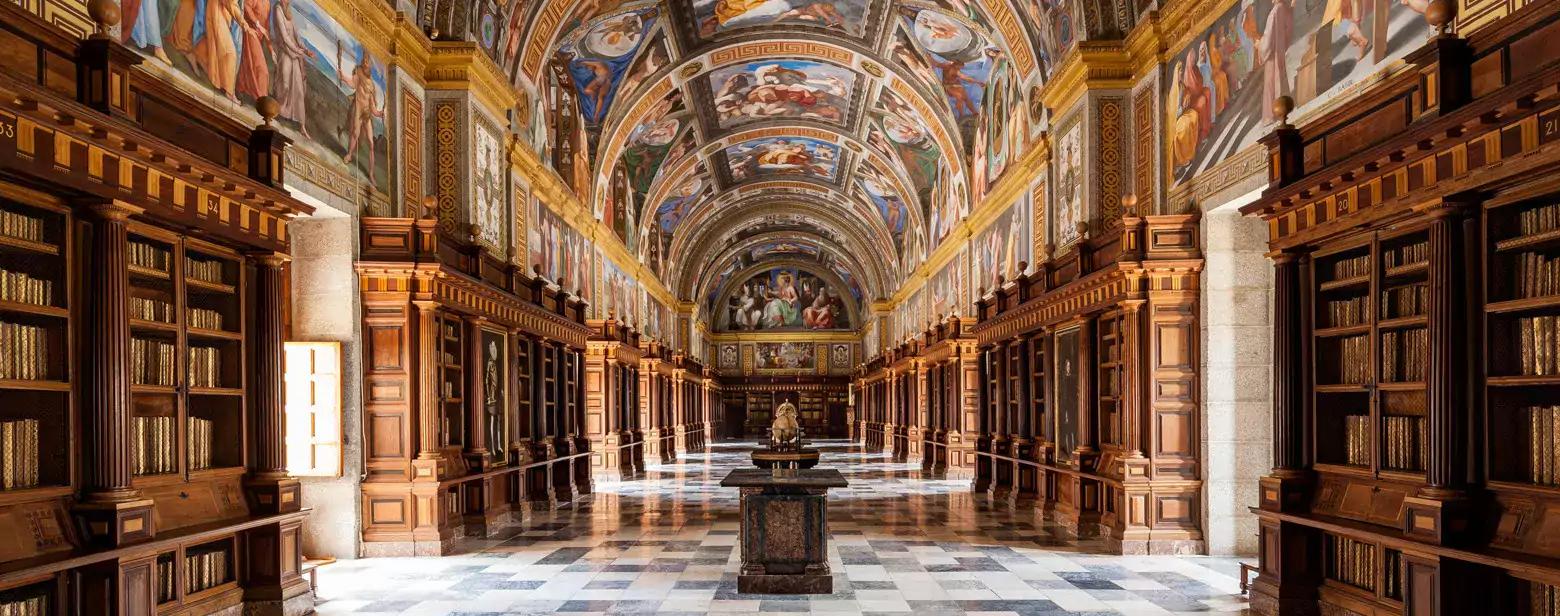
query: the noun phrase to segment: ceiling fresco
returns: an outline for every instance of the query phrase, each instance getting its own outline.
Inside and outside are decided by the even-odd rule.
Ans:
[[[588,163],[585,186],[576,186],[595,214],[676,296],[711,308],[759,273],[776,271],[784,262],[839,291],[825,300],[851,304],[832,323],[850,323],[872,300],[887,297],[972,210],[973,204],[1022,156],[1050,119],[1034,98],[1068,48],[1106,32],[1121,31],[1130,0],[479,0],[421,0],[419,19],[449,37],[476,41],[531,100],[552,100],[549,89],[566,89],[575,102],[574,116],[531,119],[555,130],[537,150],[553,157],[567,144],[583,144],[573,156]]]

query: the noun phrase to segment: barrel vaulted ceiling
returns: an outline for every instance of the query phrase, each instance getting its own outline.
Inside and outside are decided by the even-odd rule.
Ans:
[[[589,166],[576,189],[598,217],[682,299],[710,306],[745,276],[770,264],[801,268],[850,291],[858,312],[872,299],[888,297],[983,194],[1047,120],[1037,96],[1059,59],[1080,39],[1114,37],[1127,28],[1116,17],[1139,14],[1131,0],[661,0],[653,3],[610,0],[423,0],[421,19],[444,37],[477,39],[521,89],[533,92],[543,107],[567,102],[575,111],[561,120],[540,109],[550,126],[579,126],[577,140],[562,134],[551,147],[573,149],[572,160]]]

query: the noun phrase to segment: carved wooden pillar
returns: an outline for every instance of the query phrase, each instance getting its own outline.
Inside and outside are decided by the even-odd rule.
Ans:
[[[418,440],[418,455],[414,461],[415,481],[437,481],[444,473],[444,463],[441,447],[441,382],[439,354],[442,346],[438,303],[430,301],[413,301],[417,319],[416,369],[417,375],[417,392],[415,409]]]
[[[482,346],[480,342],[482,335],[482,324],[487,320],[481,317],[473,316],[466,318],[467,337],[467,357],[464,363],[468,366],[465,399],[469,427],[467,438],[465,456],[469,465],[474,469],[479,470],[485,468],[489,458],[490,448],[487,442],[486,415],[482,402],[485,398],[485,384],[482,369],[484,359]]]
[[[1405,500],[1404,533],[1439,544],[1455,543],[1467,530],[1469,506],[1467,491],[1466,414],[1465,407],[1469,341],[1463,294],[1470,290],[1464,284],[1467,269],[1464,262],[1465,243],[1462,225],[1469,209],[1462,203],[1448,203],[1431,211],[1428,233],[1429,262],[1428,266],[1426,408],[1428,458],[1425,483],[1416,496]]]
[[[297,511],[300,507],[298,482],[287,474],[284,441],[285,411],[284,350],[287,286],[284,270],[288,258],[282,254],[269,253],[255,257],[256,287],[255,324],[251,390],[254,394],[254,432],[253,465],[245,482],[253,510],[266,513]]]
[[[1310,475],[1305,454],[1305,398],[1307,385],[1303,368],[1305,361],[1303,350],[1307,333],[1305,329],[1303,293],[1307,284],[1301,255],[1293,252],[1281,252],[1274,257],[1275,270],[1273,368],[1274,397],[1273,408],[1273,471],[1261,480],[1261,507],[1273,511],[1297,510],[1306,507]]]
[[[1130,460],[1129,464],[1147,464],[1143,454],[1148,445],[1143,437],[1151,431],[1150,406],[1145,399],[1146,388],[1142,386],[1152,370],[1141,361],[1146,341],[1143,334],[1144,300],[1130,300],[1124,303],[1124,318],[1120,334],[1122,338],[1120,364],[1127,367],[1121,374],[1119,424],[1122,430],[1121,439],[1122,455]]]
[[[94,203],[89,209],[94,224],[87,293],[89,297],[84,369],[84,430],[91,454],[84,468],[84,498],[74,507],[92,543],[114,547],[155,537],[153,503],[132,487],[132,454],[130,445],[131,399],[128,260],[128,219],[142,210],[120,201]]]
[[[1096,388],[1097,352],[1095,338],[1096,320],[1090,319],[1082,323],[1079,334],[1078,383],[1078,392],[1080,399],[1077,407],[1079,415],[1077,419],[1077,444],[1073,455],[1079,469],[1092,472],[1098,459],[1099,417]]]

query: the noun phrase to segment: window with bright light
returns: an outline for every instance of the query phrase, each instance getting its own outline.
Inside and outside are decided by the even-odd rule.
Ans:
[[[341,352],[339,342],[285,342],[285,376],[286,398],[285,408],[286,460],[288,472],[295,476],[312,476],[335,477],[341,474],[342,448]]]

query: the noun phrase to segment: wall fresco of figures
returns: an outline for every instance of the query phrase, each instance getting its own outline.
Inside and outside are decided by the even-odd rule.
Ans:
[[[717,306],[716,331],[764,331],[847,330],[855,326],[851,321],[853,312],[848,306],[849,291],[843,290],[815,274],[792,267],[776,267],[750,276],[743,282],[727,291],[725,300]]]
[[[278,123],[299,147],[325,160],[338,159],[358,179],[382,193],[390,193],[389,138],[385,121],[387,93],[385,64],[366,50],[359,38],[312,0],[121,0],[121,36],[124,43],[190,80],[187,85],[249,110],[258,98],[272,95],[280,104]]]
[[[981,289],[989,292],[997,286],[998,278],[1013,280],[1020,273],[1019,264],[1032,262],[1031,207],[1027,195],[1000,214],[988,225],[973,236],[969,249],[972,275],[968,290],[971,303],[979,297]]]
[[[528,267],[540,266],[542,275],[550,281],[563,281],[566,289],[572,292],[578,290],[588,300],[593,297],[592,288],[594,275],[595,251],[588,238],[581,234],[538,199],[532,198],[529,221],[527,248],[529,252]]]
[[[754,368],[759,371],[811,371],[816,369],[818,364],[817,350],[812,342],[762,342],[754,344]]]
[[[1175,182],[1183,182],[1241,150],[1272,129],[1272,102],[1280,96],[1291,95],[1300,112],[1362,80],[1389,62],[1423,45],[1431,31],[1422,16],[1428,0],[1376,3],[1369,0],[1335,0],[1298,3],[1291,0],[1243,0],[1230,7],[1209,27],[1173,56],[1166,66],[1166,127],[1170,142],[1170,163]]]
[[[657,20],[658,10],[653,8],[626,11],[604,18],[578,29],[558,47],[557,57],[567,68],[578,95],[580,114],[593,138],[607,117],[621,84],[641,50]]]
[[[1054,156],[1055,164],[1055,186],[1054,235],[1057,239],[1057,248],[1063,249],[1075,242],[1081,237],[1078,224],[1086,221],[1084,198],[1087,178],[1083,164],[1083,131],[1081,122],[1073,122],[1070,127],[1064,129],[1056,144]]]
[[[484,121],[474,122],[472,174],[471,178],[472,198],[470,219],[477,225],[478,240],[493,250],[500,256],[504,256],[506,232],[509,228],[506,190],[506,157],[498,129]]]
[[[969,273],[969,264],[966,250],[961,250],[945,266],[929,277],[926,288],[928,317],[934,320],[939,320],[955,314],[966,315],[973,313],[969,308],[969,294],[967,290]]]
[[[696,31],[700,37],[707,38],[730,32],[767,26],[799,25],[814,26],[856,36],[862,35],[868,0],[692,0]]]
[[[637,328],[642,328],[645,322],[643,311],[644,293],[637,281],[598,249],[596,259],[600,266],[600,271],[594,305],[597,318],[605,318],[609,315],[613,315],[621,322],[629,324]]]

